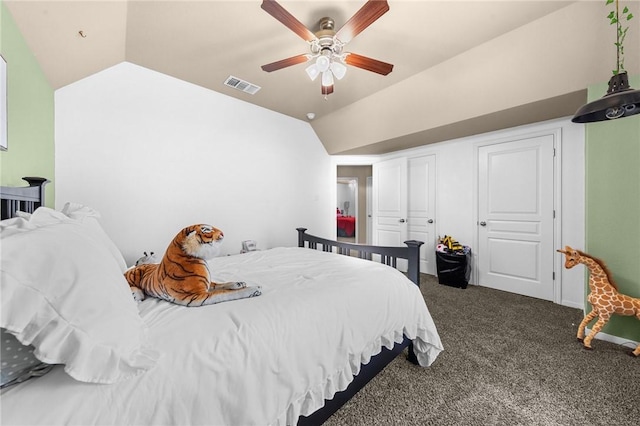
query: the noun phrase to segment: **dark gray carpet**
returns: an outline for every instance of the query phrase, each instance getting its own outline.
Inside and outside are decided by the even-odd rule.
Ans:
[[[575,337],[582,311],[540,300],[476,286],[460,289],[438,284],[435,277],[423,275],[421,289],[439,332],[445,349],[431,367],[425,369],[412,365],[401,355],[324,424],[329,426],[350,425],[640,425],[640,358],[629,356],[630,348],[594,339],[592,351],[585,350]]]

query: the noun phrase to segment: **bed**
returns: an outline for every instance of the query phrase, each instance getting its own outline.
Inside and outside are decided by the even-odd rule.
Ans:
[[[86,206],[67,204],[60,212],[41,206],[45,178],[35,185],[36,189],[1,188],[3,216],[16,216],[0,222],[2,245],[2,320],[3,336],[15,337],[23,354],[31,350],[48,371],[2,389],[1,424],[206,424],[211,425],[320,424],[407,347],[410,360],[427,368],[443,349],[438,333],[417,286],[419,282],[419,242],[407,242],[407,247],[374,247],[337,242],[308,234],[304,228],[298,228],[298,247],[282,247],[213,259],[209,264],[214,280],[241,280],[262,286],[262,296],[196,308],[187,308],[151,298],[136,304],[121,276],[126,267],[118,249],[100,227],[97,212]],[[402,258],[409,262],[406,275],[395,268]],[[33,282],[47,284],[34,293]],[[7,201],[21,199],[18,207]],[[3,340],[3,369],[6,346]],[[24,255],[29,250],[28,268]]]
[[[356,218],[352,216],[345,216],[338,214],[336,219],[337,225],[337,235],[340,237],[355,237],[355,230]]]

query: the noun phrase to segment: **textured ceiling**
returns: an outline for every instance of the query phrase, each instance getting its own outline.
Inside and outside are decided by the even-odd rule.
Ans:
[[[305,121],[307,112],[314,112],[317,120],[325,120],[344,109],[363,102],[376,93],[393,90],[398,84],[504,35],[575,3],[560,1],[409,1],[389,1],[390,10],[350,42],[345,50],[394,64],[394,70],[387,77],[349,66],[345,79],[336,82],[335,92],[326,99],[320,94],[320,82],[310,82],[302,64],[270,73],[261,70],[260,65],[308,52],[308,44],[262,9],[259,1],[182,1],[121,0],[101,1],[86,0],[64,1],[6,0],[4,1],[54,89],[60,88],[123,61],[127,61]],[[314,32],[320,17],[332,16],[338,29],[363,5],[364,1],[283,1],[279,3]],[[256,95],[250,95],[227,87],[222,84],[230,74],[262,87]],[[348,151],[347,147],[327,149],[331,153]],[[386,150],[379,147],[383,141],[377,141],[377,152]],[[394,145],[394,149],[405,146],[401,143]],[[366,147],[356,151],[366,154]]]

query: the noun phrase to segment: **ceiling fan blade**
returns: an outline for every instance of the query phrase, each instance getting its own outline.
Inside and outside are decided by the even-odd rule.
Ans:
[[[261,66],[264,71],[269,72],[275,71],[284,68],[294,65],[306,62],[310,59],[310,55],[306,54],[301,54],[292,57]]]
[[[335,35],[336,38],[346,44],[389,10],[389,6],[386,0],[369,0],[360,10],[353,15]]]
[[[393,69],[393,64],[391,64],[374,59],[370,58],[360,55],[352,53],[348,53],[345,58],[345,63],[349,65],[353,66],[370,71],[383,75],[388,75]]]
[[[323,93],[321,94],[326,96],[333,93],[334,91],[334,86],[332,85],[330,86],[321,86],[321,92]]]
[[[312,32],[278,3],[274,0],[263,0],[261,7],[264,10],[299,36],[308,42],[310,42],[316,39],[316,35]]]

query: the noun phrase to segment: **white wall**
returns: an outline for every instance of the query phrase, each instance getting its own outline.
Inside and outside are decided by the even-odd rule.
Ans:
[[[257,240],[259,249],[297,245],[296,227],[303,226],[316,235],[331,236],[335,231],[335,199],[331,187],[335,187],[335,173],[331,172],[329,156],[308,123],[288,117],[129,63],[120,64],[55,92],[56,207],[61,208],[68,200],[95,207],[102,215],[101,223],[131,265],[144,251],[163,252],[176,233],[185,226],[196,223],[209,223],[222,229],[226,235],[223,253],[238,253],[245,238]]]
[[[571,123],[568,119],[562,119],[433,144],[380,156],[355,157],[343,156],[333,156],[332,165],[372,164],[376,162],[398,157],[412,157],[431,154],[436,154],[436,235],[450,235],[460,242],[473,248],[477,242],[477,201],[476,190],[477,172],[475,150],[478,145],[538,132],[553,132],[559,130],[558,157],[562,172],[559,181],[556,208],[562,231],[555,242],[558,249],[566,245],[584,248],[585,236],[585,187],[584,126]],[[557,283],[560,287],[557,303],[577,308],[584,308],[584,273],[562,268],[562,256],[557,254],[555,267]]]

